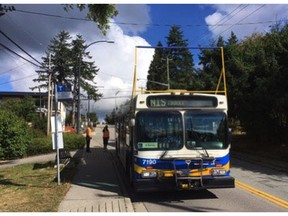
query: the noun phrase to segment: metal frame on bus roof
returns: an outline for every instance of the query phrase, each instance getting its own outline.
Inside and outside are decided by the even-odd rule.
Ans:
[[[189,47],[163,47],[143,46],[136,46],[135,49],[135,57],[134,74],[133,83],[132,98],[136,97],[136,93],[172,93],[170,94],[177,93],[181,94],[190,93],[195,93],[214,94],[223,94],[227,97],[226,75],[225,71],[224,54],[224,49],[223,47],[211,48]],[[137,89],[137,84],[136,86],[137,80],[137,71],[138,63],[137,65],[138,56],[137,49],[139,48],[151,48],[155,49],[159,48],[164,49],[184,49],[182,48],[189,49],[220,49],[221,53],[221,59],[222,67],[218,81],[217,86],[215,90],[185,90],[179,89],[159,90],[145,90],[141,89],[141,90]],[[225,89],[219,90],[222,79],[223,81],[223,88]]]

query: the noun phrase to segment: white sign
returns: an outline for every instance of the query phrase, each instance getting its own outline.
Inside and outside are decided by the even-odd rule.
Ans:
[[[57,116],[57,131],[59,132],[63,132],[63,129],[61,120],[61,116]],[[55,116],[52,116],[51,119],[51,127],[52,133],[55,133]]]
[[[61,132],[56,133],[58,134],[57,139],[58,147],[59,149],[63,149],[64,147],[63,137],[63,133]],[[56,132],[52,133],[52,146],[53,150],[57,149],[55,143],[55,133]]]
[[[63,149],[64,147],[63,136],[62,132],[63,132],[62,122],[61,121],[61,117],[59,116],[57,116],[57,139],[58,147],[59,149]],[[52,138],[52,146],[53,150],[58,149],[56,148],[55,139],[55,116],[52,116],[51,119]]]

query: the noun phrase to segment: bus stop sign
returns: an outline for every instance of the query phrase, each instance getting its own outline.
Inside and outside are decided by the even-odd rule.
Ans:
[[[67,83],[65,84],[57,84],[57,95],[58,101],[68,100],[72,100],[73,99],[72,90],[71,84]]]

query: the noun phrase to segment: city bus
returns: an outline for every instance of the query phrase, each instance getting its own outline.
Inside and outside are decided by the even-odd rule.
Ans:
[[[132,99],[120,108],[117,114],[115,127],[116,135],[116,152],[135,191],[139,192],[143,191],[166,190],[192,190],[218,188],[235,188],[234,178],[230,174],[230,159],[229,155],[230,145],[230,132],[228,126],[226,88],[224,92],[218,89],[214,92],[196,92],[184,90],[150,91],[140,91],[137,95],[137,90],[133,89],[135,94]],[[222,80],[225,74],[221,74]]]

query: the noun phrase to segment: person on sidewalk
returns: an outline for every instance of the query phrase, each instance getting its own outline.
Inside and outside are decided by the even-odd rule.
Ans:
[[[90,147],[90,142],[92,138],[92,134],[93,128],[92,124],[90,123],[87,128],[86,131],[86,152],[91,152]]]
[[[104,150],[108,149],[107,148],[109,138],[109,134],[108,125],[106,125],[103,130],[103,142]]]

